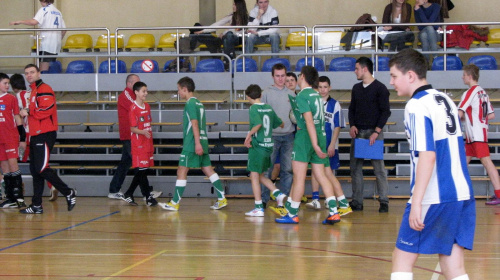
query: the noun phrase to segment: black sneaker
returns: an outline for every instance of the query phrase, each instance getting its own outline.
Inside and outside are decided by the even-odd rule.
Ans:
[[[352,200],[349,204],[351,207],[353,211],[363,211],[363,205],[358,202],[354,200]]]
[[[68,211],[71,211],[74,207],[76,204],[76,191],[75,189],[71,189],[71,193],[70,194],[66,196],[66,201],[68,205]]]
[[[20,213],[25,214],[43,214],[43,209],[41,205],[39,206],[30,205],[30,206],[22,210],[20,210]]]
[[[27,207],[24,201],[24,199],[17,199],[16,204],[18,208],[23,208]]]
[[[156,206],[158,203],[155,198],[151,195],[146,199],[146,204],[149,206]]]
[[[379,213],[387,213],[388,211],[388,203],[382,202],[380,204]]]
[[[138,206],[138,204],[133,200],[135,199],[131,196],[125,195],[124,196],[122,199],[129,204],[133,206]]]
[[[19,207],[17,205],[17,201],[6,199],[8,200],[6,200],[1,203],[0,204],[0,208],[15,208]]]

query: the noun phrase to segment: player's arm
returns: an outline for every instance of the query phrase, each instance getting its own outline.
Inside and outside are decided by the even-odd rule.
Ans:
[[[436,153],[433,151],[419,151],[419,158],[416,170],[415,185],[413,189],[411,207],[409,219],[409,224],[411,228],[417,231],[421,231],[425,226],[421,218],[422,206],[422,201],[434,169],[436,160]]]
[[[255,126],[248,132],[248,133],[245,139],[244,145],[248,148],[252,147],[251,144],[251,138],[254,134],[258,132],[258,131],[262,126],[263,125],[259,124]]]
[[[198,120],[194,119],[191,120],[193,133],[195,144],[195,153],[200,156],[203,155],[203,148],[201,144],[200,137],[199,124]]]
[[[304,112],[303,115],[306,125],[307,130],[313,147],[317,155],[321,158],[324,158],[328,155],[322,151],[318,144],[318,141],[315,127],[312,114],[309,110],[308,112]]]
[[[29,107],[34,107],[29,109],[29,115],[38,120],[41,120],[46,118],[51,117],[56,109],[56,102],[55,97],[53,93],[38,93],[36,99],[38,107],[32,106]]]
[[[23,149],[26,149],[26,133],[21,116],[18,114],[14,116],[14,118],[17,128],[19,135],[19,147]]]
[[[330,143],[328,147],[327,152],[329,157],[333,157],[335,154],[335,147],[340,131],[341,128],[339,127],[335,127],[332,132],[331,142]]]
[[[39,22],[35,19],[29,19],[27,20],[13,21],[8,24],[11,25],[26,25],[35,26],[39,24]]]
[[[463,111],[459,109],[458,111],[458,115],[460,120],[464,120],[464,115]],[[489,117],[488,115],[488,119],[491,119]]]
[[[487,115],[487,119],[490,120],[494,119],[495,118],[495,114],[493,113],[491,113]]]
[[[130,128],[132,133],[139,134],[137,135],[142,135],[149,139],[151,137],[151,133],[147,130],[142,130],[137,128],[139,127],[134,126]]]

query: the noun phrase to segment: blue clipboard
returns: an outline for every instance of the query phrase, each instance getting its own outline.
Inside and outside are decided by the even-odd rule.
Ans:
[[[369,139],[367,139],[355,138],[354,149],[354,157],[357,158],[372,159],[379,160],[383,160],[384,146],[384,141],[382,140],[376,140],[374,144],[370,146],[369,141]]]

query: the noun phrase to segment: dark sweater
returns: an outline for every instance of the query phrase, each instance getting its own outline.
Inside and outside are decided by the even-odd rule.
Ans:
[[[376,127],[383,128],[391,114],[389,100],[389,96],[390,94],[386,86],[377,80],[375,80],[364,89],[362,82],[355,84],[352,89],[351,102],[349,108],[348,115],[350,126],[355,126],[359,129],[373,129]]]
[[[393,23],[392,16],[392,4],[388,4],[385,8],[383,16],[382,23]],[[407,14],[405,18],[404,19],[402,14],[401,16],[401,23],[410,23],[411,19],[412,8],[410,4],[406,3],[404,5],[406,6]],[[406,31],[406,29],[410,27],[408,26],[392,26],[394,27],[390,30],[393,31]]]

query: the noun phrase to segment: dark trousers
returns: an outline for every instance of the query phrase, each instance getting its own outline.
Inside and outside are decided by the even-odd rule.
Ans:
[[[125,194],[126,197],[131,196],[133,196],[133,194],[139,184],[141,190],[142,196],[146,197],[146,198],[150,196],[150,191],[149,182],[147,177],[147,173],[148,169],[146,168],[135,168],[135,174],[130,186],[129,187]]]
[[[119,163],[114,175],[110,184],[109,191],[111,193],[115,193],[119,192],[129,170],[132,164],[131,147],[131,140],[122,140],[122,155],[120,163]]]
[[[30,171],[33,178],[33,190],[34,192],[32,200],[32,204],[39,207],[42,203],[42,198],[44,186],[44,180],[50,182],[59,192],[65,196],[69,195],[71,191],[65,183],[60,178],[54,170],[50,168],[49,163],[50,153],[55,143],[57,136],[57,132],[53,131],[30,137]]]

